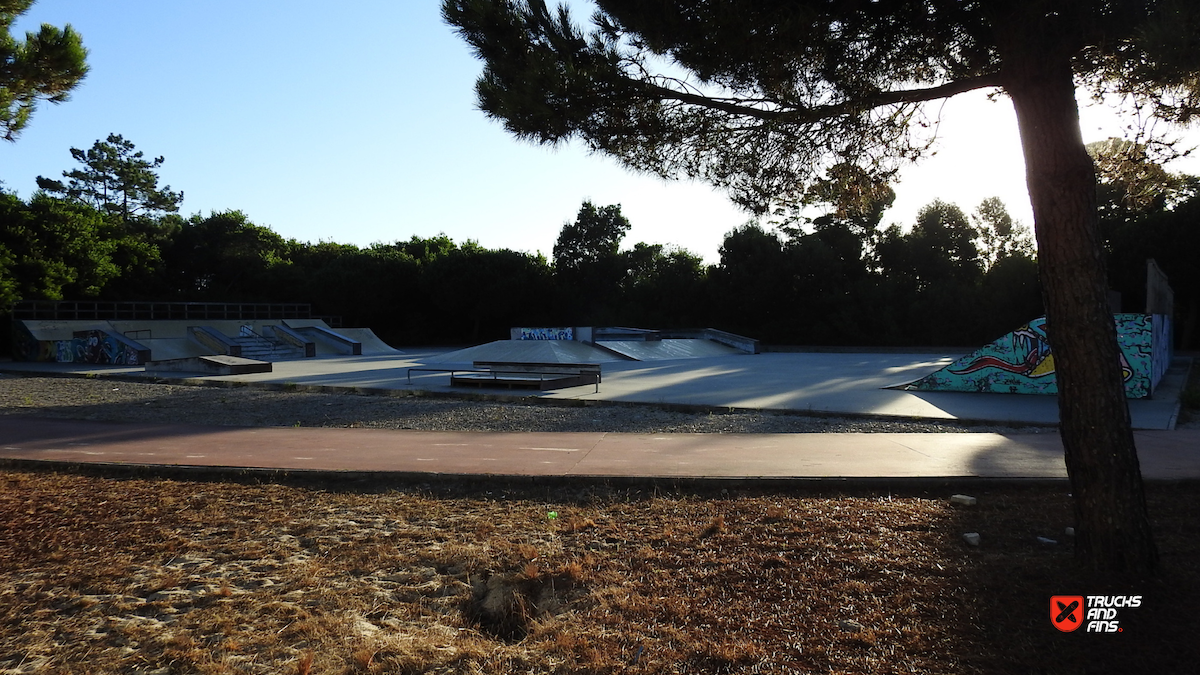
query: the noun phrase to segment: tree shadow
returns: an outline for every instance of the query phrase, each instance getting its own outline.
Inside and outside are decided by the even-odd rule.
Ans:
[[[1196,641],[1190,612],[1200,598],[1200,567],[1196,559],[1200,526],[1196,522],[1194,505],[1200,490],[1194,482],[1147,483],[1147,497],[1161,558],[1161,569],[1158,578],[1114,580],[1090,572],[1075,560],[1072,541],[1064,529],[1074,524],[1068,484],[1064,481],[1061,488],[1030,487],[981,492],[977,506],[958,508],[947,524],[946,555],[964,557],[962,584],[948,601],[957,604],[963,646],[972,650],[963,660],[984,673],[1078,673],[1193,672],[1200,654],[1200,641]],[[1140,607],[1117,610],[1119,632],[1090,632],[1086,614],[1080,628],[1068,633],[1055,628],[1050,616],[1050,597],[1058,595],[1108,595],[1141,596]],[[968,531],[980,534],[980,546],[972,548],[960,536]]]

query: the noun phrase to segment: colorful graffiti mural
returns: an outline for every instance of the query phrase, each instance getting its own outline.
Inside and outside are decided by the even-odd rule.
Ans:
[[[1162,379],[1170,365],[1173,354],[1173,328],[1171,317],[1166,315],[1153,314],[1151,368],[1152,376],[1152,389]]]
[[[569,341],[574,340],[574,328],[566,327],[568,328],[520,328],[520,340],[562,340]]]
[[[38,340],[19,320],[14,325],[14,356],[15,360],[69,363],[83,363],[103,365],[143,365],[149,358],[150,352],[136,343],[113,335],[101,330],[90,330],[77,333],[72,339],[52,340]]]
[[[139,350],[132,344],[122,341],[103,331],[91,330],[78,335],[70,340],[58,340],[58,362],[68,362],[108,365],[143,365]]]
[[[1045,394],[1057,394],[1053,354],[1047,339],[1045,321],[1044,317],[1034,320],[984,347],[921,379],[904,386],[905,390]],[[1169,342],[1164,346],[1156,343],[1170,326],[1164,328],[1165,318],[1143,314],[1116,314],[1114,318],[1121,352],[1120,356],[1126,394],[1130,398],[1143,398],[1149,396],[1165,368],[1162,364],[1170,360]]]

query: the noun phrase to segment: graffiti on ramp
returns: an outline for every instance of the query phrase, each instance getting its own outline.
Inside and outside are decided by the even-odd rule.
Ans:
[[[1039,394],[1058,394],[1054,358],[1047,336],[1045,317],[1040,317],[1003,336],[989,344],[918,380],[899,387],[904,390]],[[1161,364],[1170,360],[1169,319],[1162,315],[1134,314],[1118,314],[1114,316],[1121,354],[1120,359],[1126,394],[1130,398],[1147,398],[1164,370]]]

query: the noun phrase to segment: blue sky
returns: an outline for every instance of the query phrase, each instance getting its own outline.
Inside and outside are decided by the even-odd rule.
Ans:
[[[57,178],[75,166],[68,148],[87,148],[110,133],[120,133],[151,157],[165,155],[160,182],[185,192],[184,215],[239,208],[254,222],[301,241],[329,240],[360,245],[445,233],[459,242],[474,238],[486,247],[549,253],[564,221],[572,220],[585,198],[599,205],[619,203],[634,226],[625,242],[676,244],[715,262],[723,234],[750,218],[707,186],[631,174],[606,157],[590,155],[576,144],[551,149],[516,141],[475,108],[473,85],[481,66],[440,18],[437,0],[359,0],[335,5],[317,1],[148,0],[39,0],[15,27],[20,33],[43,22],[76,27],[90,52],[91,73],[66,104],[41,106],[16,144],[0,143],[0,181],[25,198],[33,192],[37,175]],[[920,207],[936,198],[956,202],[968,213],[984,198],[999,195],[1018,219],[1031,224],[1014,115],[1006,99],[993,103],[974,95],[945,102],[938,155],[903,173],[896,204],[884,220],[910,225]],[[1119,120],[1084,109],[1084,137],[1088,142],[1119,133]],[[1172,168],[1200,174],[1195,163]]]

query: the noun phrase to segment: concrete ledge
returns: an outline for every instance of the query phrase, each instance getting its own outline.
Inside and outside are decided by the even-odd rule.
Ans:
[[[214,356],[202,356],[150,362],[146,364],[146,372],[177,372],[200,373],[216,375],[235,375],[242,374],[272,372],[272,363],[233,356],[216,355]]]
[[[188,326],[187,331],[188,336],[207,348],[219,353],[240,357],[242,347],[219,331],[209,326]]]
[[[331,330],[318,326],[304,326],[302,327],[286,327],[300,336],[309,337],[321,340],[328,344],[335,345],[340,350],[350,355],[362,355],[362,343]]]
[[[305,358],[314,358],[316,355],[316,346],[315,342],[306,339],[295,331],[283,325],[263,326],[263,333],[268,337],[273,337],[282,342],[303,350]]]

